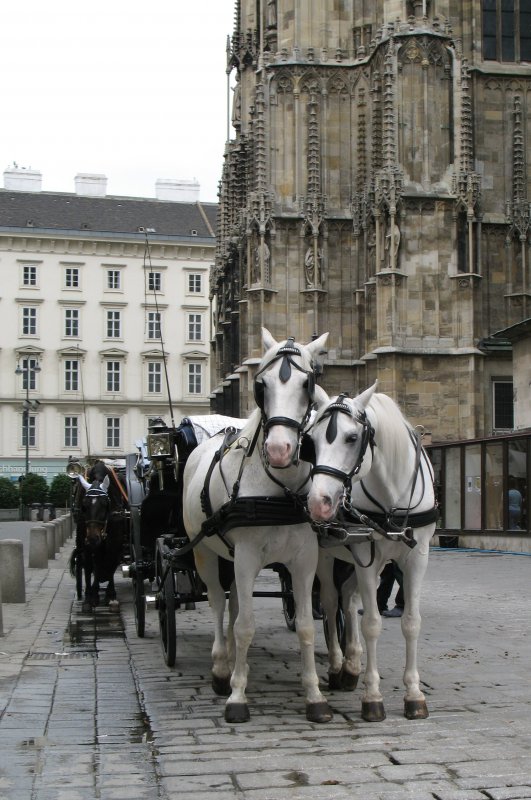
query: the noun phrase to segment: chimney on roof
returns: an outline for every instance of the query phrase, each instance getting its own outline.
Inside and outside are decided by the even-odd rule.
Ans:
[[[199,201],[200,185],[195,178],[191,180],[181,179],[157,179],[155,186],[156,196],[156,200],[178,202],[189,202],[194,203]]]
[[[42,175],[39,171],[29,168],[19,167],[16,163],[4,170],[4,189],[10,190],[32,192],[40,192],[42,187]]]
[[[85,196],[96,197],[106,197],[107,179],[106,175],[81,173],[76,175],[74,181],[76,194]]]

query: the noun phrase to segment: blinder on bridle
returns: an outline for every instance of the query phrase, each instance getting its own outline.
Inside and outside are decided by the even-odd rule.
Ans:
[[[81,505],[84,513],[86,525],[94,524],[101,525],[102,531],[104,537],[110,510],[110,499],[107,491],[93,484],[86,492],[82,500]],[[92,500],[100,500],[100,503],[93,503]]]
[[[307,371],[293,360],[293,356],[302,356],[301,351],[294,343],[294,337],[290,337],[284,346],[279,349],[274,357],[256,374],[254,382],[254,395],[255,401],[262,414],[263,429],[265,434],[273,425],[280,425],[293,428],[301,433],[309,418],[315,398],[315,386],[316,380],[314,367]],[[287,383],[291,376],[293,368],[307,376],[308,383],[307,387],[308,399],[308,406],[303,420],[299,422],[288,417],[279,416],[269,418],[265,418],[265,389],[263,381],[259,380],[259,376],[281,357],[282,359],[279,371],[279,378],[282,383]]]
[[[352,485],[352,478],[360,471],[367,448],[370,446],[372,452],[375,445],[374,439],[375,431],[368,418],[365,410],[354,410],[343,400],[348,397],[347,393],[341,393],[335,402],[331,403],[319,418],[318,423],[328,417],[329,419],[325,435],[328,443],[332,444],[337,436],[337,420],[340,413],[346,414],[362,425],[361,443],[358,458],[350,471],[346,472],[327,465],[316,465],[316,457],[315,444],[310,434],[306,433],[303,438],[300,458],[314,465],[311,471],[312,478],[315,474],[327,474],[340,480],[349,492]]]

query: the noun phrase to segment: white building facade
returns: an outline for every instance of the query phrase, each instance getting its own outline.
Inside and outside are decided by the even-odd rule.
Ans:
[[[163,200],[106,196],[104,176],[77,176],[75,194],[42,192],[33,172],[28,185],[25,174],[12,170],[4,174],[4,189],[0,193],[0,473],[15,480],[27,471],[44,475],[48,481],[64,469],[69,456],[84,457],[91,455],[119,457],[133,451],[135,440],[144,436],[150,419],[161,415],[168,425],[179,424],[184,415],[208,413],[210,386],[210,344],[209,271],[214,259],[216,204],[201,204],[192,187],[186,185],[186,202],[181,201],[182,182],[172,190],[170,181],[163,181]]]

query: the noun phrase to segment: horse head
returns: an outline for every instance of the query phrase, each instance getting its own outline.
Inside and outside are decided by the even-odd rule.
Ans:
[[[263,447],[266,460],[272,466],[278,468],[286,468],[296,461],[303,432],[315,402],[316,377],[318,358],[324,351],[328,333],[322,335],[306,345],[295,342],[294,337],[278,343],[266,328],[262,328],[262,342],[266,352],[258,368],[254,383],[255,400],[261,412],[264,435],[264,443]]]
[[[108,522],[110,516],[111,504],[109,494],[109,488],[110,480],[108,472],[103,462],[99,461],[89,470],[88,481],[81,476],[77,477],[85,490],[84,496],[81,505],[82,512],[86,528],[85,545],[92,550],[100,546],[106,535]]]
[[[308,434],[313,444],[313,450],[310,459],[313,463],[311,488],[308,497],[308,510],[313,520],[318,522],[329,521],[337,516],[340,500],[345,494],[349,494],[353,482],[360,480],[368,473],[372,465],[372,453],[374,445],[374,429],[367,414],[367,407],[376,389],[376,383],[354,399],[350,399],[345,393],[331,399],[318,412]]]

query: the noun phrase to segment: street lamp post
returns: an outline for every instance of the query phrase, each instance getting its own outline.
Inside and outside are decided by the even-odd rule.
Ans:
[[[42,371],[36,359],[33,365],[29,355],[25,360],[25,365],[17,364],[15,375],[23,375],[25,379],[25,386],[26,396],[23,405],[23,425],[25,440],[25,472],[24,477],[27,478],[29,471],[29,432],[30,410],[36,410],[39,404],[39,400],[30,400],[29,394],[30,384],[35,374]]]

